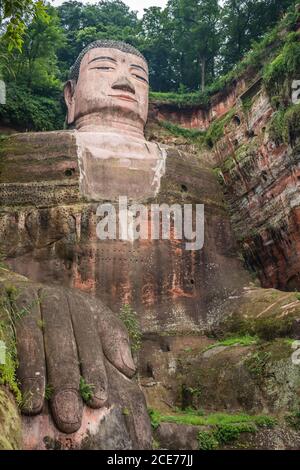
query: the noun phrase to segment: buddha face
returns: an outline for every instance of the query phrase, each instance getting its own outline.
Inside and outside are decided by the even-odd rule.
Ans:
[[[148,113],[148,94],[149,90],[148,73],[148,66],[142,58],[130,53],[126,53],[114,48],[93,48],[85,54],[81,62],[78,80],[76,84],[68,82],[65,88],[65,98],[68,109],[68,123],[72,123],[82,117],[94,114],[102,116],[104,121],[113,119],[121,121],[125,118],[137,125],[144,126],[146,122]]]

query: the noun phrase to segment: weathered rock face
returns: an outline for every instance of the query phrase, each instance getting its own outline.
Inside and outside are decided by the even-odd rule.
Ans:
[[[231,85],[228,89],[213,96],[209,105],[183,105],[179,107],[177,104],[165,103],[154,100],[151,101],[149,110],[149,114],[152,119],[155,119],[169,121],[188,129],[207,130],[212,122],[219,117],[223,116],[227,112],[235,106],[240,94],[244,92],[247,87],[247,83],[244,78],[241,78]],[[247,74],[247,81],[251,78],[251,74]]]
[[[106,361],[105,365],[109,379],[109,403],[103,408],[97,410],[84,406],[81,428],[73,434],[66,434],[59,431],[54,423],[47,402],[44,406],[42,413],[36,417],[28,416],[22,416],[23,449],[30,450],[49,450],[53,449],[60,450],[113,450],[148,449],[152,446],[151,428],[143,395],[136,384],[127,379]]]
[[[300,438],[296,431],[287,427],[285,424],[281,426],[276,426],[271,429],[258,429],[254,432],[241,432],[237,439],[230,443],[221,445],[218,449],[221,450],[299,450]],[[201,448],[201,435],[209,436],[211,431],[209,427],[185,425],[165,422],[160,424],[154,435],[157,442],[162,449],[181,450],[200,450],[214,450],[210,448]]]
[[[219,326],[214,333],[222,338],[222,331],[238,339],[229,346],[206,336],[193,335],[187,336],[146,335],[143,344],[143,349],[140,355],[139,368],[143,389],[149,406],[166,414],[176,407],[183,410],[190,407],[199,410],[229,412],[265,413],[281,415],[298,410],[300,383],[299,366],[292,361],[293,350],[291,341],[285,338],[298,338],[295,320],[300,317],[300,302],[296,294],[277,291],[273,289],[264,289],[253,287],[244,290],[240,297],[229,300],[232,315],[227,318],[224,324]],[[240,344],[245,334],[252,335],[253,341],[245,345]],[[258,333],[260,340],[254,339]]]
[[[299,289],[300,285],[299,274],[300,270],[299,249],[300,236],[299,225],[299,160],[300,156],[299,147],[296,143],[292,146],[275,142],[269,132],[270,119],[274,112],[264,91],[260,88],[248,91],[252,101],[251,107],[247,113],[241,107],[237,109],[237,113],[225,130],[225,137],[218,143],[215,153],[216,162],[227,200],[230,206],[234,230],[241,244],[248,267],[257,272],[263,286],[289,290]]]
[[[133,242],[109,240],[101,241],[96,236],[97,219],[96,215],[97,203],[87,203],[79,192],[79,176],[75,140],[72,131],[35,134],[20,134],[7,139],[1,152],[2,171],[0,176],[1,214],[0,230],[1,249],[7,256],[7,261],[12,269],[35,280],[71,286],[96,294],[116,312],[124,303],[131,303],[140,314],[143,331],[150,331],[206,329],[220,317],[224,300],[248,283],[248,277],[236,255],[236,248],[220,190],[209,165],[197,156],[181,152],[175,149],[166,149],[166,170],[160,181],[160,191],[155,199],[142,201],[148,203],[205,203],[205,240],[204,249],[196,251],[185,250],[185,240],[140,240]]]
[[[202,108],[196,107],[193,112],[177,109],[176,113],[169,112],[167,105],[156,105],[157,109],[154,114],[160,119],[169,119],[188,128],[206,129],[217,118],[229,111],[232,115],[224,127],[224,135],[213,148],[211,155],[230,210],[232,224],[237,238],[240,243],[248,267],[258,274],[263,287],[271,287],[288,290],[300,289],[300,260],[298,255],[300,238],[299,221],[299,160],[300,156],[299,145],[299,135],[290,136],[290,146],[277,139],[270,131],[270,124],[275,112],[263,87],[261,79],[252,78],[247,89],[244,81],[236,85],[234,89],[223,96],[218,96],[217,104],[213,101],[204,118],[195,119],[193,115],[205,113]]]
[[[221,449],[299,449],[299,422],[298,418],[300,381],[299,365],[292,361],[292,354],[299,357],[292,345],[291,337],[297,338],[297,332],[293,327],[295,319],[299,318],[300,304],[296,293],[287,293],[274,290],[251,287],[244,290],[243,294],[238,298],[230,300],[232,313],[214,333],[222,339],[222,334],[230,335],[231,342],[214,339],[199,335],[185,336],[146,335],[140,357],[140,380],[149,407],[153,410],[154,436],[156,444],[159,448],[204,450]],[[247,414],[248,426],[244,421]],[[249,344],[242,344],[246,339]],[[259,334],[259,339],[254,335]]]
[[[0,288],[7,313],[3,320],[8,323],[7,314],[15,314],[14,327],[16,334],[15,346],[18,354],[18,364],[10,365],[10,376],[16,374],[21,385],[8,383],[22,402],[22,419],[13,397],[5,387],[0,388],[0,448],[13,449],[17,448],[30,449],[149,449],[152,443],[151,428],[144,395],[133,377],[134,367],[130,353],[128,335],[122,322],[98,300],[82,292],[37,284],[4,268],[0,268]],[[0,379],[7,380],[7,374],[2,377],[0,369]],[[86,389],[84,394],[82,382]]]

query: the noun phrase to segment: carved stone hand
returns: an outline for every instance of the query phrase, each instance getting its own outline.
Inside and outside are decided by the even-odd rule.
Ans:
[[[127,377],[132,377],[135,372],[135,367],[131,354],[128,335],[123,324],[100,300],[76,290],[53,286],[51,287],[20,280],[12,283],[17,289],[15,299],[8,299],[20,317],[16,322],[17,347],[19,362],[18,374],[23,398],[22,413],[30,415],[39,414],[42,410],[46,394],[49,400],[54,421],[58,429],[65,433],[72,433],[80,429],[83,409],[83,401],[80,391],[80,382],[88,385],[88,394],[87,405],[92,408],[104,407],[108,399],[108,381],[105,362],[109,362]],[[8,285],[7,281],[2,284],[2,288]]]

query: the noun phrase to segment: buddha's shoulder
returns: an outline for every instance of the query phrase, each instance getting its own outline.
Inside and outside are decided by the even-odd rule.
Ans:
[[[0,206],[11,206],[27,204],[39,206],[46,206],[63,202],[77,202],[80,198],[78,186],[79,176],[76,142],[73,131],[54,131],[52,132],[22,133],[14,134],[1,140],[0,145]]]
[[[57,130],[59,131],[35,132],[18,133],[2,138],[0,142],[0,153],[1,157],[6,157],[11,158],[24,156],[30,158],[37,154],[43,155],[64,152],[68,148],[76,147],[75,131],[71,130]]]

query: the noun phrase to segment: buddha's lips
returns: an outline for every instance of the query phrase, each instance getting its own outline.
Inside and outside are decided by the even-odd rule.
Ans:
[[[120,95],[108,95],[111,97],[122,99],[128,101],[137,102],[137,100],[132,97],[128,95],[123,95],[124,94]]]

